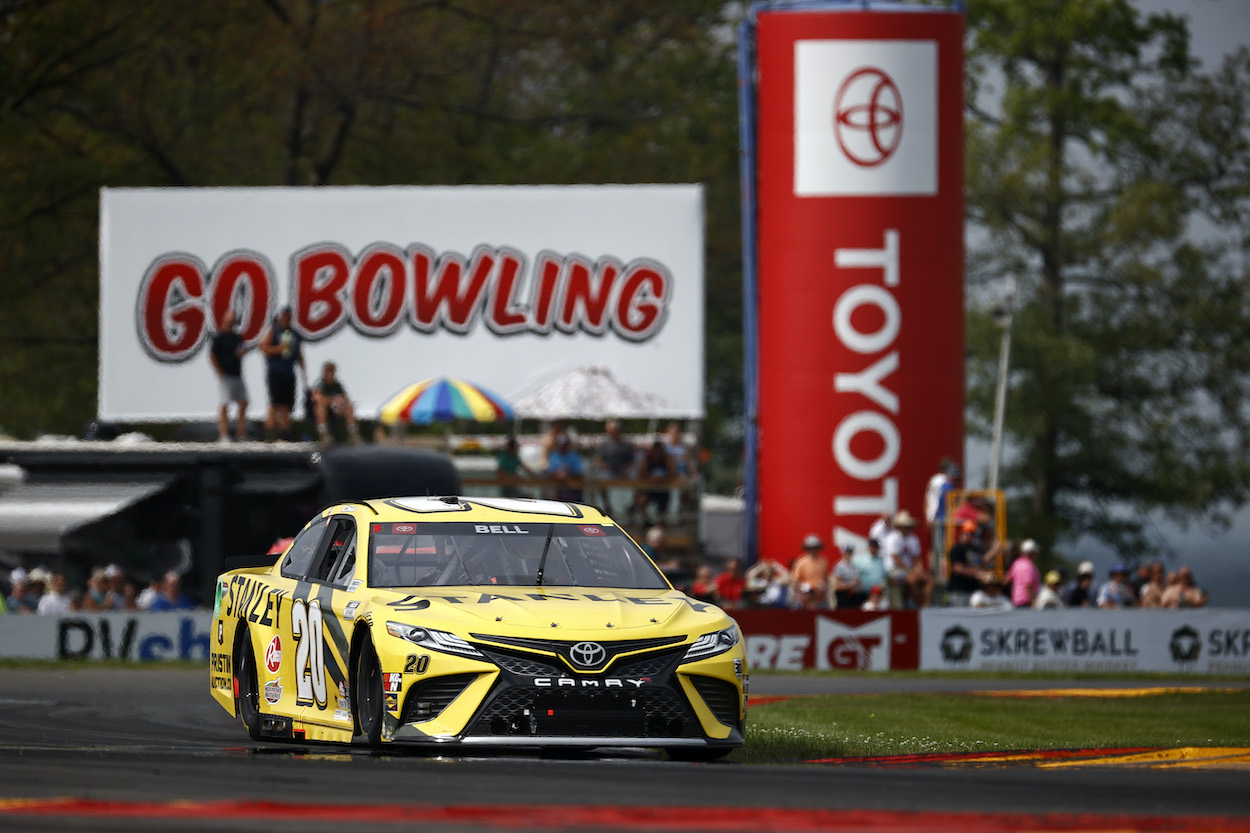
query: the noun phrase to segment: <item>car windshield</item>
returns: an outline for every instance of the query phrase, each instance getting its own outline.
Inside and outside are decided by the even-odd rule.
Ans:
[[[459,586],[469,585],[606,587],[636,589],[669,589],[670,585],[649,558],[618,527],[570,523],[410,522],[371,522],[369,546],[369,584],[374,587]]]

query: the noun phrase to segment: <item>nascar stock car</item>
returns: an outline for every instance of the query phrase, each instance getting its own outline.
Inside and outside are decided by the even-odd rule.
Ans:
[[[661,747],[676,759],[712,759],[743,745],[747,682],[744,646],[739,628],[722,610],[674,590],[661,571],[619,526],[592,506],[558,501],[450,496],[377,499],[331,505],[308,523],[274,564],[229,570],[217,582],[212,640],[210,692],[226,710],[239,717],[252,739],[363,742],[376,750],[394,743],[554,747]]]

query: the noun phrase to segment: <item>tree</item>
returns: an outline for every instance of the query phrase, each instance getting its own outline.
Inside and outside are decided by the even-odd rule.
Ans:
[[[352,185],[700,182],[707,184],[708,318],[712,336],[708,359],[710,427],[722,425],[741,409],[735,68],[721,0],[625,0],[615,3],[570,3],[557,0],[381,0],[329,4],[319,0],[227,0],[189,5],[158,0],[0,0],[0,353],[0,427],[23,437],[46,431],[77,434],[96,412],[98,188],[105,186]]]
[[[970,4],[967,151],[970,234],[969,397],[974,427],[985,432],[992,403],[998,335],[990,313],[1007,275],[1019,282],[1006,427],[1013,452],[999,478],[1008,488],[1013,526],[1047,545],[1091,534],[1130,558],[1167,549],[1153,530],[1154,519],[1227,526],[1230,512],[1250,498],[1250,285],[1246,269],[1246,229],[1250,59],[1244,51],[1214,75],[1204,75],[1190,59],[1185,22],[1169,15],[1140,15],[1129,0],[981,0]]]

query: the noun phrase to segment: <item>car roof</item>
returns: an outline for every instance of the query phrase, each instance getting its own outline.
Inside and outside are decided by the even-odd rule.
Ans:
[[[368,520],[412,520],[416,517],[442,521],[478,521],[498,523],[513,523],[536,522],[616,524],[598,508],[591,505],[543,499],[460,496],[400,496],[332,505],[324,511],[332,514],[343,511],[352,506],[365,506],[373,511]]]

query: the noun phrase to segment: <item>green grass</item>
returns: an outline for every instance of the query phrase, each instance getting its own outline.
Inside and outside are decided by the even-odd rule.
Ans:
[[[1079,697],[996,697],[968,694],[927,693],[809,696],[750,707],[745,748],[734,753],[730,760],[748,763],[792,762],[819,758],[961,752],[1125,747],[1250,746],[1250,690],[1103,698]]]

